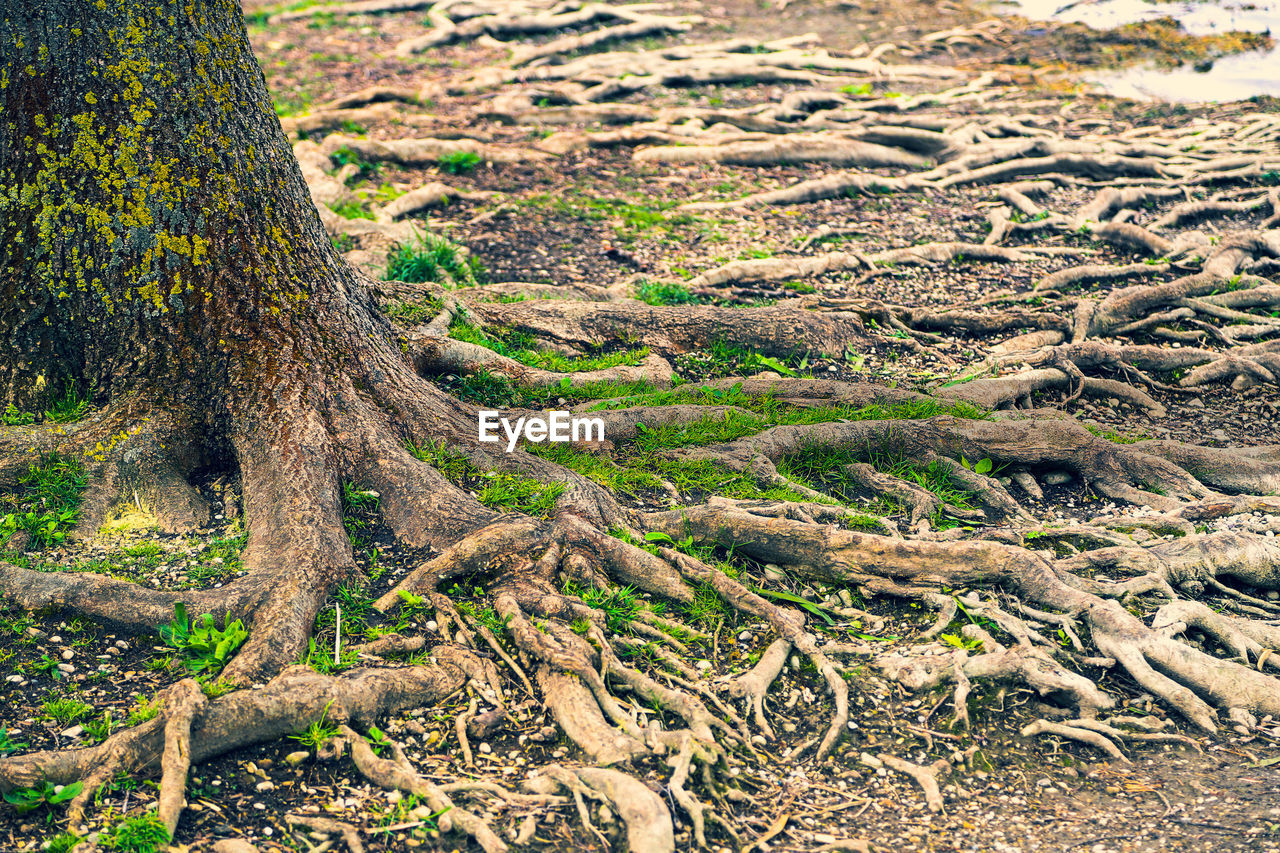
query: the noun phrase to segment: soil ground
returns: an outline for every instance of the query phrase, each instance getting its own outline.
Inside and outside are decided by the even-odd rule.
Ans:
[[[1280,722],[1247,735],[1194,736],[1195,745],[1133,748],[1130,763],[1114,762],[1077,743],[1018,737],[1020,726],[1048,713],[1028,691],[987,689],[974,694],[972,732],[955,734],[948,729],[949,693],[913,697],[868,671],[854,681],[851,731],[831,759],[820,765],[787,761],[790,751],[825,727],[829,708],[816,672],[797,665],[773,686],[769,712],[780,739],[760,748],[765,764],[749,772],[751,804],[730,811],[744,840],[767,835],[754,849],[799,852],[849,838],[889,851],[1262,851],[1280,849]],[[469,248],[493,281],[612,284],[643,275],[678,279],[733,259],[786,254],[822,225],[859,226],[865,251],[938,239],[982,239],[981,189],[937,199],[915,196],[839,199],[791,208],[676,215],[673,205],[780,187],[810,176],[806,167],[644,166],[625,149],[588,151],[541,162],[482,166],[456,175],[386,166],[356,188],[404,190],[441,177],[460,188],[499,191],[497,201],[457,202],[431,214],[427,227]],[[442,837],[409,801],[371,788],[343,761],[319,761],[301,742],[285,741],[223,756],[194,769],[177,849],[208,850],[219,837],[248,837],[262,850],[307,849],[280,820],[286,811],[321,812],[362,827],[368,851],[473,849],[454,836]],[[46,749],[93,736],[83,728],[111,706],[115,722],[146,711],[138,702],[179,676],[156,636],[119,636],[87,622],[21,616],[9,610],[0,658],[9,677],[0,687],[0,724],[15,741]],[[502,48],[471,42],[437,48],[406,61],[392,56],[394,44],[423,28],[421,12],[267,24],[251,7],[251,37],[281,111],[288,114],[371,85],[419,86],[428,79],[445,82],[503,56]],[[1059,111],[1070,100],[1078,118],[1118,129],[1151,118],[1176,124],[1271,108],[1267,103],[1188,108],[1115,101],[1071,92],[1069,70],[1142,55],[1194,56],[1239,45],[1164,38],[1148,29],[1104,34],[1014,20],[998,41],[922,56],[922,61],[997,68],[1042,93],[1041,112]],[[678,0],[676,11],[702,14],[708,22],[667,43],[819,33],[832,50],[884,43],[916,44],[924,33],[984,20],[986,14],[957,3],[796,1],[786,6],[737,0],[711,5]],[[392,719],[386,725],[426,775],[518,781],[530,767],[575,757],[536,702],[514,703],[515,719],[479,746],[476,768],[462,767],[451,717],[466,701]],[[1212,391],[1197,399],[1157,394],[1169,415],[1155,419],[1116,401],[1073,403],[1069,410],[1119,433],[1242,446],[1280,442],[1274,386],[1244,392]],[[122,523],[119,538],[41,555],[63,565],[107,560],[112,572],[166,586],[219,584],[236,576],[237,530],[229,501],[226,517],[200,538],[166,538]],[[958,265],[924,273],[906,269],[839,291],[905,305],[948,305],[1021,284],[996,265]],[[856,372],[910,388],[950,375],[974,343],[956,335],[924,354],[868,353]],[[945,781],[946,811],[931,815],[913,782],[875,765],[881,749],[923,764],[974,747],[978,750]],[[480,96],[442,97],[429,106],[436,125],[480,138],[533,144],[538,134],[478,119]],[[31,850],[57,829],[57,813],[0,810],[0,850]],[[545,818],[529,850],[601,850],[605,845],[584,831],[571,808]],[[764,626],[742,621],[721,626],[715,651],[726,670],[770,642]],[[733,106],[779,95],[737,85],[660,92],[660,103]],[[877,599],[867,607],[887,620],[876,640],[906,643],[932,623],[931,614]],[[1068,484],[1046,497],[1041,513],[1088,516],[1103,506],[1084,486]],[[414,562],[376,529],[367,545],[379,548],[376,597]],[[123,813],[155,796],[154,787],[123,778],[101,798],[100,808]],[[850,363],[820,358],[808,365],[817,375],[854,376]],[[393,117],[360,129],[374,139],[405,135]],[[694,356],[676,365],[689,378],[723,366]],[[1042,275],[1067,263],[1053,258],[1019,269],[1019,276]],[[655,765],[640,774],[660,792],[666,769]],[[1138,697],[1133,712],[1165,716],[1162,707]],[[693,848],[686,824],[677,835],[679,849]],[[602,827],[612,840],[620,836],[617,824]],[[430,634],[434,623],[409,626]],[[95,707],[78,715],[76,701]]]

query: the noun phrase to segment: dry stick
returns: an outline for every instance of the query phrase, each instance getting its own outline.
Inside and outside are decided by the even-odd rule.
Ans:
[[[171,839],[174,835],[184,804],[184,795],[191,758],[191,728],[193,720],[202,714],[208,703],[199,683],[193,679],[183,679],[170,690],[166,701],[165,744],[161,762],[162,770],[158,813]]]
[[[341,630],[342,625],[341,616],[341,608],[340,603],[335,602],[335,641],[333,657],[333,663],[336,668],[340,666]]]

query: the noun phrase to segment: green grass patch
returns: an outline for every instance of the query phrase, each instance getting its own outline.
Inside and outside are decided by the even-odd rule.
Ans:
[[[378,493],[364,489],[352,483],[343,481],[340,500],[344,528],[354,549],[367,551],[373,547],[373,534],[380,521],[380,497]]]
[[[388,254],[384,280],[417,283],[433,282],[465,286],[475,286],[483,276],[483,266],[477,259],[464,253],[459,246],[441,237],[426,233],[419,233],[412,242],[398,247]]]
[[[1103,428],[1090,424],[1086,424],[1085,428],[1094,435],[1115,443],[1124,444],[1131,444],[1150,439],[1150,435],[1142,432],[1130,434],[1122,433],[1110,428]]]
[[[501,472],[483,472],[474,466],[464,454],[441,441],[434,444],[421,447],[410,444],[407,448],[415,457],[433,466],[445,477],[456,484],[474,491],[478,500],[490,508],[508,512],[515,511],[541,517],[549,517],[556,500],[565,491],[565,485],[557,483],[544,483],[534,479]]]
[[[41,708],[43,717],[63,725],[69,725],[86,718],[93,713],[93,707],[83,701],[68,697],[63,697],[46,701]]]
[[[406,327],[411,327],[424,324],[439,313],[441,306],[438,300],[423,296],[412,302],[397,301],[383,306],[382,311],[388,318]]]
[[[123,853],[161,853],[168,848],[170,837],[166,828],[156,812],[148,811],[138,815],[126,817],[99,835],[99,844],[106,849]]]
[[[364,204],[358,201],[351,201],[342,203],[332,207],[333,212],[346,219],[354,219],[375,220],[374,214],[364,206]]]
[[[451,325],[449,334],[451,338],[481,346],[529,366],[562,373],[602,370],[620,365],[637,365],[649,354],[648,348],[631,349],[612,353],[584,356],[567,356],[551,351],[536,349],[534,338],[530,335],[512,330],[493,331],[486,333],[463,319],[457,317]]]
[[[441,155],[438,161],[438,167],[445,173],[457,175],[468,173],[473,170],[483,162],[483,158],[477,153],[470,151],[456,150]]]
[[[653,232],[669,233],[679,228],[695,224],[700,219],[687,213],[672,212],[678,205],[677,201],[646,198],[642,202],[615,198],[599,198],[576,194],[554,196],[545,193],[530,197],[522,203],[565,217],[594,222],[611,222],[618,238],[628,243]]]
[[[17,531],[26,531],[30,536],[28,547],[38,549],[60,544],[65,538],[78,519],[78,511],[81,495],[88,482],[82,464],[79,460],[53,453],[45,456],[31,466],[19,479],[20,490],[0,497],[0,505],[9,510],[0,516],[0,542],[8,542]]]
[[[477,499],[487,507],[504,511],[514,511],[545,518],[550,516],[556,500],[565,491],[565,485],[557,483],[548,484],[531,478],[497,472],[490,472],[481,476],[487,481],[477,493]]]
[[[860,452],[855,450],[814,446],[786,456],[777,467],[783,476],[805,483],[847,503],[858,498],[862,490],[845,470],[845,466],[855,462],[868,462],[878,470],[926,489],[945,503],[961,509],[974,509],[971,492],[954,484],[946,470],[935,461],[922,465],[902,454],[880,448],[868,448]],[[954,521],[945,515],[945,509],[940,509],[932,519],[935,526],[942,528],[954,525]],[[898,512],[903,508],[889,500],[890,507]]]
[[[336,150],[329,158],[340,168],[349,165],[355,165],[358,169],[346,182],[348,186],[380,176],[383,164],[367,160],[348,146],[343,146]]]
[[[609,457],[596,452],[579,450],[566,443],[526,444],[526,451],[566,467],[616,493],[635,498],[643,493],[660,492],[662,488],[661,481],[650,472],[634,467],[623,467]]]
[[[679,282],[655,282],[643,280],[634,285],[636,298],[650,305],[659,306],[671,306],[695,304],[699,304],[707,301],[693,293],[689,285]]]
[[[533,388],[515,385],[506,378],[482,371],[442,383],[459,399],[492,408],[545,408],[563,398],[567,405],[596,400],[604,400],[647,393],[655,389],[650,383],[643,381],[618,382],[614,381],[599,381],[570,386],[548,386]]]

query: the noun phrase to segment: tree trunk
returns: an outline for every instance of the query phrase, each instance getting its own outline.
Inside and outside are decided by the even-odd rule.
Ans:
[[[146,502],[166,530],[183,531],[208,521],[208,508],[186,480],[199,467],[239,468],[250,537],[246,558],[250,576],[223,595],[186,596],[248,614],[267,605],[257,620],[279,636],[243,658],[246,671],[269,672],[296,658],[327,590],[353,568],[338,499],[341,478],[386,479],[388,467],[405,466],[404,439],[426,440],[424,427],[460,429],[465,412],[416,376],[396,334],[332,245],[318,217],[251,50],[238,4],[230,0],[128,0],[97,5],[71,0],[34,3],[5,0],[0,32],[7,62],[0,72],[0,247],[0,336],[9,343],[0,354],[1,403],[38,411],[50,398],[70,391],[106,406],[99,418],[66,436],[42,439],[84,454],[95,477],[83,505],[81,527],[92,531],[121,494]],[[392,511],[420,522],[412,540],[447,530],[446,541],[493,515],[469,500],[425,514],[425,497],[391,497]],[[99,615],[141,625],[163,623],[174,596],[123,586],[97,607]],[[413,475],[441,500],[462,495],[431,471]],[[26,579],[29,595],[50,594],[48,582]],[[9,452],[9,480],[30,459]],[[24,434],[2,449],[33,439]],[[402,425],[391,431],[387,411]]]
[[[354,353],[352,338],[389,337],[325,235],[252,53],[237,5],[233,0],[124,2],[104,9],[73,0],[42,3],[9,2],[1,25],[8,61],[2,73],[4,127],[0,133],[3,305],[0,330],[12,344],[0,358],[7,401],[34,406],[66,386],[111,398],[148,393],[168,404],[220,411],[250,402],[262,386],[286,387],[298,381],[302,360],[280,357],[290,352],[331,371]]]

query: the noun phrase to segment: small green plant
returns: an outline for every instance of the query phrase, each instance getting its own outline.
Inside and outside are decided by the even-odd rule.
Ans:
[[[180,602],[175,605],[175,615],[168,625],[159,626],[158,631],[163,641],[185,658],[188,669],[194,675],[216,676],[229,660],[231,656],[249,636],[240,620],[231,621],[229,612],[224,622],[225,628],[218,629],[212,614],[204,614],[197,622],[189,621],[184,603]]]
[[[608,588],[583,587],[571,580],[567,580],[563,588],[564,593],[581,598],[585,604],[604,613],[608,630],[618,633],[630,632],[629,624],[644,608],[644,604],[639,598],[632,587]]]
[[[63,832],[54,836],[48,840],[43,848],[43,853],[68,853],[84,839],[70,832]]]
[[[339,659],[335,662],[331,640],[332,632],[327,630],[325,642],[318,643],[314,636],[309,639],[307,652],[300,662],[318,672],[327,675],[339,672],[355,664],[357,659],[357,653],[344,645],[339,654]],[[329,611],[331,619],[333,611]],[[333,627],[331,622],[328,627]]]
[[[69,387],[62,397],[55,399],[44,413],[45,421],[64,424],[79,421],[86,415],[90,407],[88,401],[80,398],[76,393],[74,387]]]
[[[42,707],[43,716],[61,724],[68,725],[86,717],[93,712],[92,706],[82,701],[72,698],[65,697],[46,701]]]
[[[375,177],[381,173],[381,163],[370,161],[348,146],[341,146],[329,157],[339,168],[351,164],[357,165],[357,172],[348,180],[348,184],[352,184]]]
[[[729,612],[728,608],[713,587],[708,584],[701,584],[695,589],[693,600],[685,606],[686,613],[691,621],[705,626],[723,620]]]
[[[85,733],[91,743],[99,743],[104,741],[110,736],[112,732],[120,727],[120,721],[113,719],[112,711],[108,709],[101,718],[97,718],[90,720],[85,720],[82,724]]]
[[[43,805],[49,808],[72,800],[83,788],[83,782],[78,781],[67,786],[55,785],[47,780],[34,786],[15,790],[4,793],[3,799],[15,807],[19,813],[26,813],[34,810]]]
[[[45,653],[39,660],[33,661],[30,665],[32,668],[49,676],[55,680],[61,680],[64,676],[62,671],[59,667],[61,661]]]
[[[35,420],[35,414],[28,412],[19,411],[11,401],[2,413],[0,413],[0,419],[6,426],[20,426],[33,424]]]
[[[16,753],[26,748],[30,745],[25,742],[13,741],[12,736],[18,730],[0,729],[0,757]]]
[[[368,729],[366,738],[369,742],[374,753],[381,757],[386,755],[392,752],[393,745],[391,741],[378,727],[370,725]]]
[[[157,717],[163,704],[163,699],[154,698],[150,699],[144,697],[138,699],[135,705],[130,710],[125,722],[126,725],[132,727]]]
[[[206,679],[201,683],[202,693],[209,698],[217,698],[231,692],[235,689],[235,685],[220,678],[216,680]]]
[[[306,729],[291,735],[289,737],[310,748],[317,750],[322,748],[340,733],[340,729],[337,724],[325,721],[332,702],[330,702],[323,710],[319,718],[311,722]]]
[[[455,244],[443,238],[427,233],[419,233],[413,241],[398,247],[388,255],[384,280],[417,283],[433,283],[442,282],[465,286],[475,286],[482,268],[475,258],[468,256]]]
[[[470,172],[483,162],[483,158],[478,154],[472,151],[454,150],[441,155],[438,162],[439,167],[443,172],[456,175]]]
[[[638,299],[650,305],[661,306],[668,306],[694,304],[701,301],[688,285],[678,282],[654,282],[643,280],[635,285],[635,294]]]
[[[105,848],[123,853],[160,853],[167,848],[171,839],[168,831],[156,812],[149,811],[142,814],[125,818],[100,835],[99,844]]]

